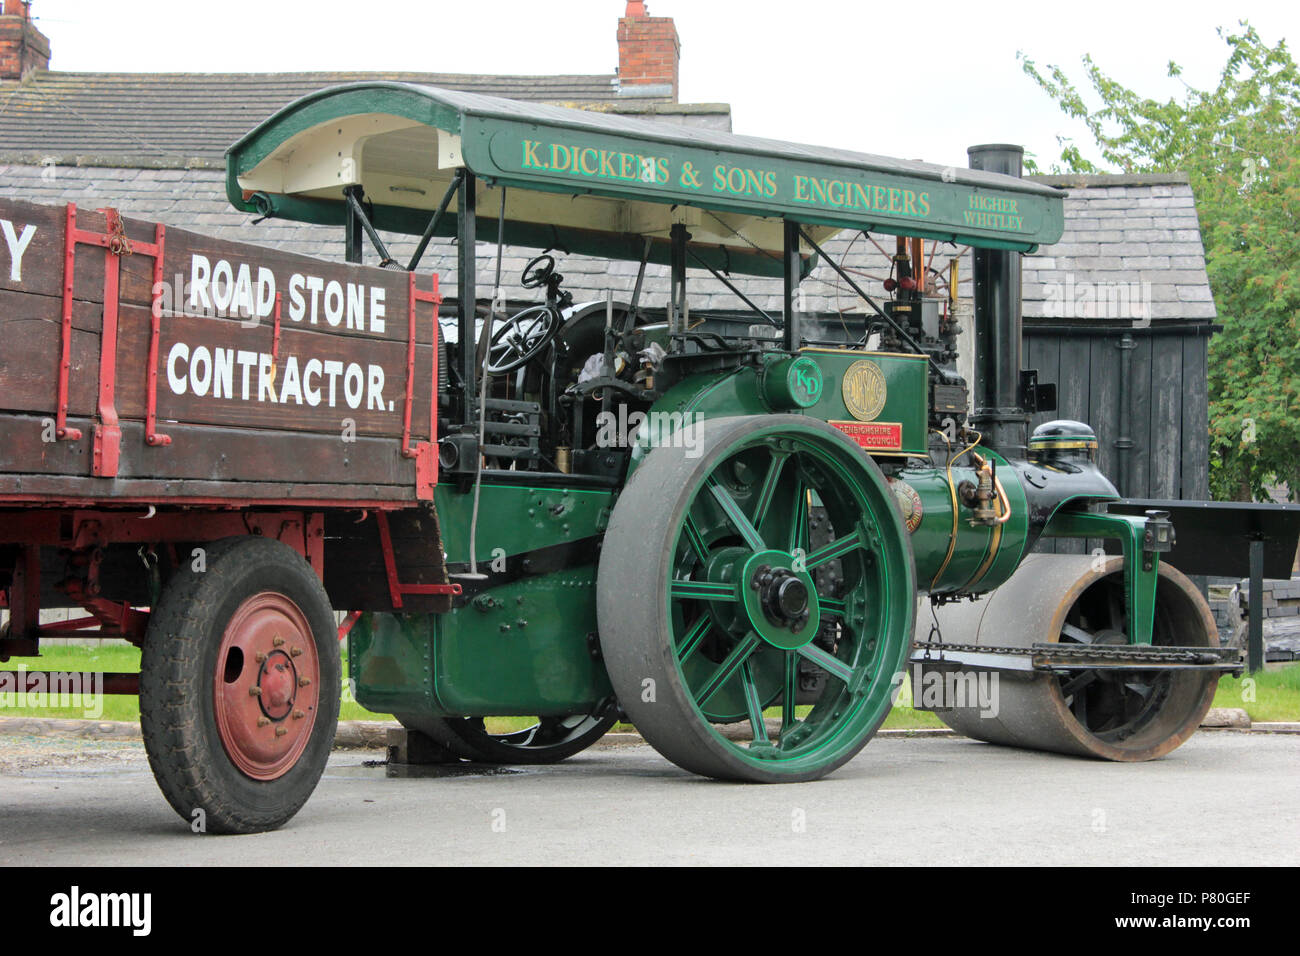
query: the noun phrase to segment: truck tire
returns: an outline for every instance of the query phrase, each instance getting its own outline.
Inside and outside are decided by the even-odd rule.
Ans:
[[[207,547],[201,566],[186,565],[166,585],[148,626],[141,659],[140,698],[142,734],[151,768],[167,801],[194,830],[215,833],[256,833],[279,828],[305,804],[321,776],[333,745],[340,704],[340,657],[334,617],[320,578],[300,555],[282,542],[252,536],[224,539]]]

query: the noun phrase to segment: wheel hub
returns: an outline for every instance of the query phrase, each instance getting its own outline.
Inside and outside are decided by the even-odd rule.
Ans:
[[[311,627],[296,604],[283,595],[267,592],[248,599],[232,616],[219,646],[214,679],[214,704],[218,732],[225,751],[239,771],[256,780],[275,780],[293,767],[310,738],[318,706],[319,663]]]
[[[768,550],[753,554],[745,563],[737,579],[745,583],[742,600],[750,627],[768,644],[784,650],[795,650],[810,642],[817,632],[821,617],[814,584],[808,572],[797,570],[794,556],[784,551]]]
[[[1100,684],[1123,689],[1133,672],[1120,670],[1100,669],[1092,672]],[[1093,636],[1093,645],[1118,646],[1126,646],[1129,642],[1127,637],[1123,631],[1108,628],[1096,632]]]
[[[264,714],[273,721],[283,720],[291,714],[297,690],[297,672],[291,657],[282,651],[277,650],[268,656],[262,664],[256,687],[260,688],[259,700]]]
[[[785,626],[797,634],[809,619],[809,588],[791,569],[761,566],[751,582],[751,587],[759,592],[761,604],[768,619],[774,623]]]

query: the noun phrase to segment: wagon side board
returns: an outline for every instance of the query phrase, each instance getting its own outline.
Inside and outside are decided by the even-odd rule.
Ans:
[[[0,201],[0,501],[212,502],[408,503],[430,498],[436,478],[436,279],[342,263],[334,263],[121,218],[109,212]]]

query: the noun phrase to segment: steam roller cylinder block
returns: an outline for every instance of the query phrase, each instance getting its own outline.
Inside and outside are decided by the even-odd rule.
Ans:
[[[967,737],[998,744],[1120,761],[1145,761],[1168,754],[1195,733],[1211,704],[1219,676],[1217,672],[1188,670],[1094,670],[1058,675],[1043,673],[1000,672],[994,716],[982,716],[978,705],[936,712],[948,726]],[[949,605],[937,610],[943,641],[950,643],[1019,647],[1055,642],[1126,644],[1122,558],[1039,554],[1027,558],[1010,580],[977,602]],[[1219,646],[1216,625],[1206,600],[1187,577],[1172,566],[1159,564],[1153,642],[1156,646]]]

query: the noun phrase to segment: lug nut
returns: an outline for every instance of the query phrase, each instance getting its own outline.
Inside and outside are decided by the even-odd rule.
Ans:
[[[264,716],[258,718],[258,726],[262,727],[266,726],[270,724],[270,719]]]
[[[284,638],[279,635],[273,636],[273,644],[276,648],[282,646],[285,642]]]
[[[292,657],[299,657],[303,652],[301,648],[297,647],[293,647],[290,653]]]
[[[305,716],[305,712],[301,710],[294,710],[293,715],[294,719],[303,719]]]
[[[255,653],[255,662],[262,663],[266,661],[267,657],[265,652],[259,651]]]
[[[254,686],[250,687],[248,692],[250,696],[257,697],[261,695],[262,691],[260,686]]]
[[[300,687],[305,687],[311,684],[311,680],[309,677],[304,676],[300,677],[298,682]]]
[[[287,728],[282,726],[278,726],[275,731],[275,735],[278,737],[281,737],[287,734]]]

